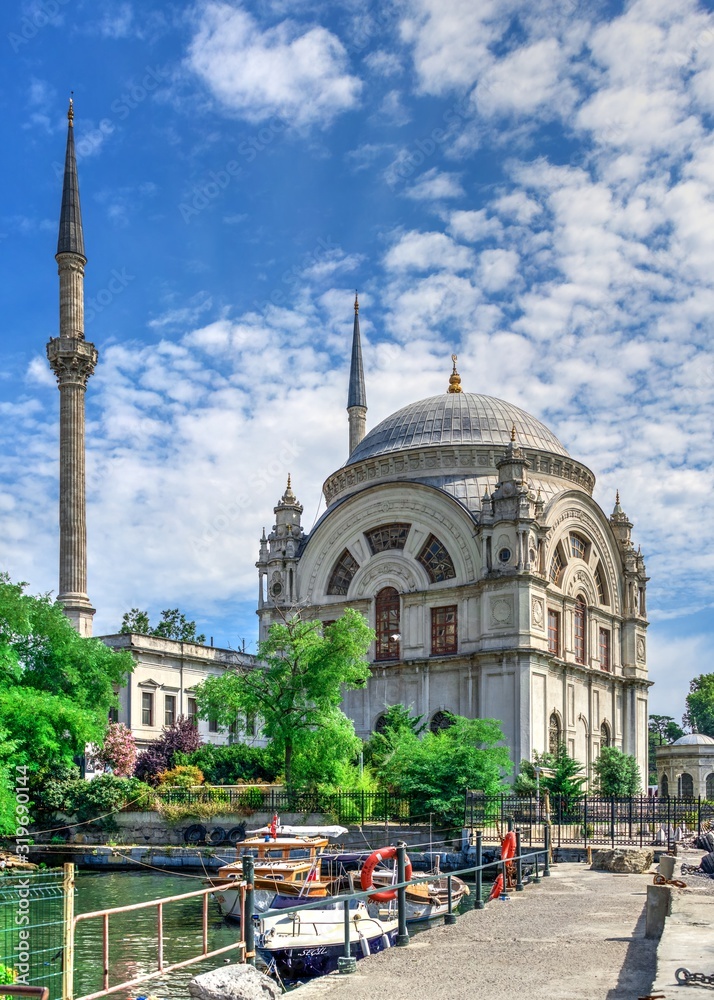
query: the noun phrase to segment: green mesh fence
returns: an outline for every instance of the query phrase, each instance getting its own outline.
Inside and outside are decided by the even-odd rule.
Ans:
[[[48,987],[50,1000],[62,1000],[63,926],[63,872],[59,870],[36,872],[29,871],[19,872],[7,870],[0,873],[0,967],[0,983],[7,984],[7,976],[13,974],[28,985]]]

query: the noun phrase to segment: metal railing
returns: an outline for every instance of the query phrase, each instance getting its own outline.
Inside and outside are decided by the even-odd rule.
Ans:
[[[505,861],[500,859],[484,863],[482,852],[482,834],[478,834],[476,840],[477,863],[447,874],[447,911],[444,915],[444,923],[453,924],[456,920],[456,914],[453,909],[452,878],[474,876],[475,886],[473,909],[483,909],[485,905],[483,898],[483,873],[494,869],[503,876],[503,892],[501,898],[507,898],[508,876],[508,866],[513,865],[515,872],[515,891],[523,891],[525,884],[523,880],[523,864],[530,862],[534,867],[533,884],[540,884],[542,877],[550,877],[550,833],[547,825],[543,827],[544,847],[523,853],[520,846],[521,832],[516,830],[517,845],[515,857]],[[434,874],[404,879],[406,852],[406,845],[402,844],[397,847],[398,880],[389,887],[396,891],[398,924],[396,942],[397,947],[408,945],[410,939],[407,927],[406,912],[406,889],[411,886],[432,881]],[[376,891],[373,887],[368,890],[346,893],[329,897],[330,904],[342,903],[344,914],[344,958],[351,960],[349,905],[356,899],[368,900]],[[314,901],[263,911],[258,919],[317,909],[325,906],[325,897]],[[246,902],[246,919],[250,903]],[[342,971],[349,971],[347,967]]]
[[[525,838],[532,844],[534,834],[546,820],[551,823],[554,846],[579,845],[585,847],[609,844],[612,848],[619,845],[647,846],[670,843],[679,834],[700,832],[704,823],[714,819],[714,803],[698,798],[661,798],[645,796],[609,797],[585,794],[581,796],[525,796],[505,795],[486,797],[467,792],[465,807],[465,826],[482,830],[488,840],[500,839],[510,822],[520,827]]]
[[[21,988],[48,989],[50,1000],[61,1000],[63,993],[63,929],[66,925],[67,908],[71,903],[65,871],[61,869],[45,871],[13,870],[4,871],[0,880],[0,964],[28,985]],[[0,996],[9,994],[6,989]]]
[[[414,818],[414,802],[411,796],[398,796],[386,791],[373,792],[351,791],[330,792],[249,788],[245,789],[212,786],[191,789],[177,788],[159,788],[156,793],[162,802],[171,805],[186,805],[210,803],[224,803],[229,810],[247,816],[255,812],[286,812],[328,815],[342,823],[362,823],[373,821],[411,822]]]
[[[77,1000],[93,1000],[128,988],[235,949],[241,949],[245,958],[246,943],[243,938],[231,944],[208,951],[208,896],[219,888],[240,888],[242,896],[245,892],[245,884],[232,881],[230,885],[222,884],[191,892],[123,906],[80,914],[72,918],[70,928],[70,954],[74,955],[74,944],[76,929],[80,922],[97,919],[102,919],[102,989],[85,995]],[[121,983],[110,986],[109,968],[110,958],[109,935],[111,917],[116,914],[150,908],[156,907],[157,969]],[[189,959],[167,965],[164,961],[164,906],[195,897],[202,897],[202,949],[199,954]],[[70,976],[64,1000],[73,1000],[72,978]]]

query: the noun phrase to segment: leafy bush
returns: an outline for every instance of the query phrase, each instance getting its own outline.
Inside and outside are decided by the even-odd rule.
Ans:
[[[96,761],[105,767],[110,767],[116,776],[131,776],[134,772],[137,756],[136,744],[133,734],[123,723],[112,723],[108,726],[103,745],[95,755]]]
[[[255,782],[273,782],[280,772],[282,764],[281,754],[271,746],[264,748],[256,747],[243,743],[234,743],[226,746],[203,745],[191,753],[175,758],[175,763],[190,764],[201,769],[207,782],[213,785],[232,784]]]
[[[119,777],[112,775],[101,775],[89,781],[76,777],[63,781],[55,779],[46,783],[42,793],[42,807],[46,810],[53,810],[76,816],[79,821],[98,820],[104,816],[103,825],[108,826],[109,815],[127,808],[139,811],[151,810],[154,806],[155,794],[150,787],[137,779]]]
[[[593,766],[600,794],[618,796],[631,796],[639,793],[641,786],[641,775],[635,757],[622,751],[618,748],[610,746],[601,748],[600,754]]]
[[[198,767],[191,765],[178,765],[169,770],[163,771],[157,775],[159,786],[177,786],[187,788],[203,784],[204,780],[204,774]]]
[[[186,763],[183,756],[177,761],[177,754],[188,755],[202,746],[199,734],[192,721],[184,717],[179,717],[173,726],[163,728],[161,737],[139,755],[134,773],[136,777],[152,785],[157,785],[159,773],[169,770],[177,763]]]

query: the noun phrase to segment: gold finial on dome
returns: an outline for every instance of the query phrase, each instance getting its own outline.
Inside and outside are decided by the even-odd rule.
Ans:
[[[74,111],[73,110],[73,96],[70,96],[67,116],[70,128],[73,126]],[[71,95],[73,95],[73,91],[71,91]]]
[[[449,380],[449,385],[446,393],[462,393],[463,391],[461,384],[461,377],[457,371],[456,367],[457,355],[453,354],[451,356],[453,364],[453,370]]]
[[[358,313],[359,309],[358,294],[357,289],[355,292],[355,296],[354,309],[355,313]]]
[[[515,424],[512,424],[511,432],[510,437],[511,442],[515,443],[516,439],[516,429]]]
[[[619,490],[620,489],[616,490],[616,505],[619,505],[620,503],[620,497]]]

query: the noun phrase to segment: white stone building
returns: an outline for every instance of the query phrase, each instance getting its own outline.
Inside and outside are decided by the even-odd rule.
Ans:
[[[436,728],[445,723],[444,713],[500,719],[515,763],[562,740],[589,769],[603,745],[614,745],[636,756],[642,774],[647,775],[648,733],[645,594],[647,580],[643,557],[631,541],[631,525],[618,500],[609,518],[592,498],[595,478],[542,423],[511,403],[462,391],[456,363],[445,394],[410,404],[387,418],[365,436],[366,398],[360,348],[357,302],[348,406],[351,451],[346,464],[328,477],[323,487],[328,509],[307,537],[300,524],[302,510],[290,484],[275,510],[273,531],[261,539],[258,567],[261,638],[282,610],[297,604],[326,622],[336,619],[347,606],[361,610],[378,635],[371,653],[371,679],[365,690],[347,691],[343,706],[364,738],[376,727],[386,706],[402,702]]]
[[[259,613],[261,639],[280,612],[298,605],[327,622],[349,607],[360,609],[377,632],[367,689],[346,693],[344,707],[362,736],[370,735],[386,706],[401,702],[427,718],[433,728],[445,724],[447,712],[500,719],[515,763],[563,740],[571,753],[589,767],[605,742],[635,755],[643,775],[647,774],[646,572],[642,554],[631,544],[631,524],[618,502],[609,518],[592,498],[595,476],[569,453],[543,424],[514,405],[488,396],[463,393],[455,362],[446,393],[405,406],[366,434],[367,409],[360,341],[358,305],[356,301],[348,402],[349,458],[323,485],[328,509],[307,537],[300,524],[302,509],[289,484],[275,511],[275,526],[259,547]],[[91,635],[93,610],[87,591],[84,443],[84,396],[99,356],[84,336],[83,279],[86,262],[70,109],[57,261],[60,275],[60,330],[48,345],[48,357],[60,388],[60,600],[81,634]],[[192,696],[198,681],[237,663],[255,666],[252,656],[135,634],[104,637],[109,646],[130,648],[137,666],[121,698],[120,720],[128,724],[142,745],[159,735],[163,724],[180,715],[193,715]],[[231,738],[204,723],[205,739],[219,743]]]
[[[656,747],[656,758],[659,792],[661,796],[698,797],[714,800],[714,739],[706,735],[698,733],[692,733],[683,736],[671,744]]]

